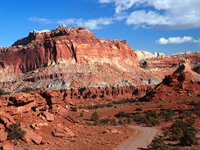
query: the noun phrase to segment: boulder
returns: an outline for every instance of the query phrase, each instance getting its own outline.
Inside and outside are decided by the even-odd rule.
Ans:
[[[2,150],[15,150],[15,149],[12,143],[10,142],[5,142],[2,147]]]
[[[30,130],[31,129],[22,128],[26,133],[24,137],[23,138],[23,139],[25,142],[30,143],[31,141],[38,145],[41,144],[42,140],[42,136],[41,136],[38,134]]]
[[[57,126],[52,133],[54,135],[52,136],[59,137],[72,137],[76,136],[74,132],[70,129],[67,127],[62,126],[64,125],[58,124]]]
[[[119,131],[115,128],[113,128],[109,130],[111,131],[109,132],[114,133],[119,133]]]
[[[6,141],[8,133],[6,132],[2,129],[0,131],[0,142],[2,142]]]
[[[9,128],[10,125],[16,123],[12,116],[11,115],[7,113],[2,110],[0,110],[0,120],[3,125],[7,128]]]
[[[53,121],[54,121],[54,114],[50,113],[47,111],[43,112],[42,114],[45,118],[46,120],[50,122]]]
[[[48,126],[50,125],[46,122],[38,122],[31,124],[31,128],[35,129],[36,130],[41,128],[42,127]]]

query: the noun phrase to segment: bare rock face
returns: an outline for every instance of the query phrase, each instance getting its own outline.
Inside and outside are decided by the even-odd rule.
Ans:
[[[46,67],[50,65],[62,63],[69,64],[92,64],[96,62],[101,63],[108,63],[112,64],[114,62],[120,65],[125,65],[137,66],[137,58],[136,54],[132,50],[132,48],[122,41],[116,40],[110,40],[99,39],[94,36],[91,32],[84,28],[69,28],[61,27],[51,31],[35,32],[29,33],[28,37],[19,40],[14,43],[13,46],[8,48],[0,53],[0,65],[1,71],[4,70],[14,74],[25,73],[42,67]]]
[[[130,46],[125,43],[127,42],[120,40],[108,40],[96,38],[93,33],[84,28],[72,28],[60,27],[50,31],[36,31],[30,32],[28,36],[15,42],[11,47],[0,49],[0,87],[12,91],[20,91],[25,87],[29,87],[35,89],[60,89],[85,87],[95,87],[118,86],[130,86],[145,85],[148,78],[155,77],[145,73],[142,69],[138,67],[139,65],[136,54]]]
[[[164,53],[159,52],[149,53],[151,52],[137,50],[137,51],[134,52],[137,54],[138,60],[146,60],[157,59],[162,58],[166,56]]]

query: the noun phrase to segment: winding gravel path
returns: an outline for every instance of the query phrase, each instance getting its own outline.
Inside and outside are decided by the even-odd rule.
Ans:
[[[135,126],[131,126],[131,128],[134,128],[136,132],[135,135],[134,135],[126,141],[119,146],[119,150],[139,150],[146,149],[148,145],[149,145],[156,135],[157,131],[155,128],[151,127],[145,127]]]

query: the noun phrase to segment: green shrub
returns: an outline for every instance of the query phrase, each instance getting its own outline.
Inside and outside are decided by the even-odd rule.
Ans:
[[[200,116],[200,103],[199,103],[194,107],[193,111],[196,115]]]
[[[30,87],[26,87],[22,88],[19,92],[24,92],[26,93],[36,90]]]
[[[147,111],[145,112],[146,116],[147,117],[158,118],[158,114],[154,111],[152,110]]]
[[[150,150],[173,150],[173,148],[169,146],[164,143],[164,139],[161,137],[158,137],[154,138],[154,139],[148,147]]]
[[[141,124],[145,123],[145,117],[142,115],[138,113],[137,113],[133,115],[133,119],[137,124]]]
[[[126,117],[130,116],[126,113],[122,111],[120,112],[119,113],[115,115],[115,117],[120,118]]]
[[[194,128],[192,128],[185,130],[183,133],[183,135],[180,139],[180,145],[185,146],[190,146],[194,144],[197,144],[196,131]]]
[[[182,121],[184,120],[177,120],[172,124],[171,131],[171,138],[174,140],[178,140],[180,144],[180,145],[184,146],[188,145],[189,146],[193,144],[196,144],[197,139],[196,136],[197,131],[196,130],[192,125],[194,124],[194,121],[192,120]]]
[[[4,90],[5,89],[0,89],[0,97],[2,95],[9,94],[11,93]]]
[[[170,109],[166,109],[168,110],[161,111],[159,115],[159,116],[165,120],[166,121],[172,120],[172,119],[174,115],[174,111]]]
[[[102,125],[117,125],[117,123],[116,119],[104,118],[106,119],[103,119],[99,120],[99,124]]]
[[[72,111],[77,112],[78,111],[77,107],[71,107],[71,109]]]
[[[146,114],[145,117],[144,123],[148,126],[153,126],[161,124],[160,123],[158,119],[158,115],[155,111],[149,110],[150,111],[146,111],[145,114]]]
[[[2,89],[0,89],[0,95],[6,94],[4,93],[6,92]]]
[[[106,107],[113,107],[113,102],[109,102],[111,103],[106,104]]]
[[[93,112],[91,116],[91,121],[94,121],[95,126],[99,121],[100,116],[99,115],[97,112]]]
[[[80,117],[83,117],[84,115],[82,111],[80,114]]]
[[[25,131],[21,129],[20,124],[11,124],[8,131],[9,131],[8,134],[8,140],[19,140],[23,138],[25,136],[26,132]]]

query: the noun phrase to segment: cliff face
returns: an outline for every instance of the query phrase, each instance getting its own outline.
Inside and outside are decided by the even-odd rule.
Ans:
[[[133,50],[125,41],[117,40],[108,40],[96,38],[93,33],[84,28],[75,28],[59,27],[54,30],[48,31],[47,30],[30,32],[28,36],[15,42],[11,47],[0,49],[0,88],[10,89],[12,91],[18,91],[24,87],[27,87],[43,89],[53,89],[81,87],[95,87],[118,86],[123,86],[144,85],[148,79],[147,75],[145,75],[144,70],[140,69],[136,54]],[[145,79],[144,82],[141,80]]]
[[[92,64],[96,62],[99,63],[107,63],[112,64],[114,63],[120,66],[125,66],[123,67],[132,66],[137,66],[138,64],[136,55],[131,48],[125,42],[117,40],[116,41],[110,40],[99,39],[94,36],[91,32],[84,28],[70,28],[60,27],[56,29],[51,31],[31,32],[27,37],[19,40],[14,43],[13,46],[3,50],[0,50],[0,64],[1,72],[4,72],[1,70],[9,70],[9,72],[14,74],[25,73],[42,67],[46,67],[52,65],[63,63],[67,65],[70,64]]]

